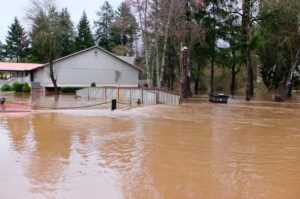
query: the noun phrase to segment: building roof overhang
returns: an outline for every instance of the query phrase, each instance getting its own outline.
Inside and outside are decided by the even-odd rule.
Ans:
[[[7,62],[0,62],[0,71],[4,71],[17,72],[26,72],[35,70],[44,66],[44,64],[25,63],[21,63]]]

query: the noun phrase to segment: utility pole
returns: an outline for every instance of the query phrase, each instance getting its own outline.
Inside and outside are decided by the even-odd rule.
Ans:
[[[183,61],[182,63],[183,56],[182,52],[183,44],[181,41],[180,46],[180,59],[179,74],[179,83],[178,88],[179,86],[179,93],[181,99],[182,97],[182,93],[183,77]]]
[[[190,93],[190,83],[189,76],[190,76],[188,68],[189,62],[189,51],[188,47],[185,46],[181,48],[181,55],[182,53],[181,60],[181,79],[181,88],[182,88],[181,92],[181,96],[184,98],[188,98]]]

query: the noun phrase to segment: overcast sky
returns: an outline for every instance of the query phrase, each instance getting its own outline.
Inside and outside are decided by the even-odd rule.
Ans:
[[[8,28],[12,23],[15,16],[20,20],[23,27],[28,29],[28,22],[25,18],[26,12],[30,7],[31,0],[1,0],[0,15],[0,40],[3,44],[8,33]],[[96,18],[96,12],[104,2],[106,0],[57,0],[57,4],[59,8],[67,7],[71,15],[71,18],[75,26],[77,26],[79,20],[84,10],[85,10],[89,19],[91,27],[93,26],[93,22]],[[120,4],[124,0],[110,0],[109,3],[116,9]]]

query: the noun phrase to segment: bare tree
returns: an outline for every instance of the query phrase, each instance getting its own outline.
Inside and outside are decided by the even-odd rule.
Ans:
[[[49,69],[49,74],[54,87],[55,94],[58,94],[57,79],[53,66],[53,62],[57,56],[58,51],[60,43],[60,39],[62,32],[60,27],[59,18],[59,12],[58,14],[55,0],[32,0],[32,6],[27,14],[27,18],[31,21],[32,26],[32,30],[30,34],[32,40],[33,46],[37,48],[48,63]]]

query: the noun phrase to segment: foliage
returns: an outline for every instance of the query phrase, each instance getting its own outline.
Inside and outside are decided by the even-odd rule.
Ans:
[[[16,92],[23,92],[23,86],[25,85],[19,82],[14,82],[12,86],[13,90]]]
[[[121,55],[127,55],[132,56],[134,53],[133,45],[134,41],[136,38],[138,26],[137,22],[135,18],[131,12],[129,5],[124,2],[122,2],[118,9],[116,13],[115,21],[113,23],[111,27],[112,39],[114,42],[116,46],[123,46],[124,50],[126,47],[126,51]]]
[[[264,83],[270,90],[280,88],[285,82],[291,66],[294,61],[296,52],[300,45],[299,25],[300,21],[300,0],[288,0],[284,1],[272,0],[265,1],[253,0],[125,0],[115,11],[107,0],[96,13],[98,17],[94,23],[96,32],[91,31],[87,16],[84,11],[76,31],[67,9],[58,10],[53,0],[32,0],[33,4],[27,17],[31,21],[30,38],[30,45],[20,22],[16,19],[10,27],[5,45],[0,43],[0,60],[9,59],[19,61],[27,61],[28,54],[15,54],[20,51],[14,48],[20,44],[30,53],[29,58],[31,62],[49,63],[51,69],[51,63],[56,59],[74,52],[91,47],[96,44],[118,55],[137,56],[139,66],[145,70],[141,77],[147,79],[148,86],[166,87],[170,89],[179,89],[182,80],[181,73],[181,45],[188,47],[189,51],[189,57],[188,74],[191,85],[195,85],[195,93],[201,88],[209,88],[208,81],[211,75],[207,71],[212,65],[216,76],[215,89],[228,89],[231,83],[231,91],[236,88],[241,89],[240,85],[247,87],[247,95],[251,96],[255,70],[259,67]],[[57,76],[53,68],[49,71],[55,85]],[[292,85],[296,85],[299,80],[295,79]]]
[[[55,59],[69,54],[74,52],[73,45],[74,47],[74,31],[73,24],[70,18],[70,15],[67,9],[63,9],[59,13],[55,5],[47,5],[41,6],[44,4],[38,0],[34,5],[32,9],[33,11],[28,15],[28,19],[32,22],[32,27],[30,35],[32,42],[31,57],[31,61],[43,63],[49,62],[51,59]]]
[[[72,25],[70,22],[69,15],[66,9],[63,9],[61,13],[57,11],[57,8],[54,1],[50,0],[33,0],[33,5],[28,15],[28,19],[32,22],[32,29],[30,34],[32,42],[32,60],[44,63],[49,63],[49,74],[54,87],[55,93],[58,94],[57,80],[57,76],[54,70],[53,65],[53,61],[61,56],[69,53],[72,51],[71,49],[65,50],[64,47],[70,47],[70,43],[72,34]]]
[[[31,91],[31,89],[28,83],[25,83],[22,88],[22,92],[26,93],[30,93]]]
[[[112,7],[109,3],[108,1],[105,1],[103,5],[101,6],[99,11],[97,11],[98,20],[94,22],[96,30],[95,37],[98,46],[99,46],[111,52],[115,45],[116,45],[114,40],[112,38],[112,26],[115,16],[114,11]]]
[[[13,91],[13,88],[8,84],[4,84],[1,88],[1,90],[2,92]]]
[[[299,11],[300,9],[300,2],[293,0],[287,0],[289,1],[271,2],[266,2],[262,3],[261,15],[267,16],[260,24],[259,30],[260,36],[264,41],[263,45],[259,49],[257,52],[259,56],[261,63],[261,73],[264,84],[266,85],[268,89],[276,89],[285,83],[290,71],[290,67],[292,66],[296,52],[300,45],[299,25],[300,19]]]
[[[91,85],[91,87],[96,87],[96,83],[94,82],[92,82]]]
[[[74,50],[77,51],[83,50],[87,48],[91,47],[95,45],[95,43],[92,32],[91,31],[89,23],[87,16],[85,12],[83,12],[82,16],[79,23],[77,27],[78,31],[76,38],[75,36]]]
[[[64,28],[61,26],[59,13],[57,10],[56,6],[52,4],[48,4],[47,0],[42,1],[36,0],[32,8],[33,11],[28,15],[29,20],[31,20],[32,24],[32,28],[30,36],[32,41],[32,57],[33,61],[41,62],[42,63],[46,63],[59,57],[59,49],[61,49],[62,40],[61,40]]]
[[[62,87],[60,91],[63,93],[74,93],[79,89],[81,88],[68,87],[64,87],[63,89]]]
[[[27,36],[27,34],[17,18],[15,18],[13,23],[9,28],[8,35],[6,38],[6,44],[4,47],[5,51],[4,53],[6,58],[10,59],[10,60],[18,62],[23,60],[28,57],[29,53],[29,40]]]
[[[97,12],[98,20],[94,22],[96,29],[95,38],[98,45],[103,48],[111,52],[117,53],[119,55],[127,55],[132,56],[134,55],[133,44],[136,37],[138,26],[135,18],[131,12],[130,6],[126,3],[122,2],[117,11],[115,12],[109,2],[105,1],[103,5],[101,6],[99,11]]]
[[[61,42],[59,52],[59,56],[63,57],[70,54],[75,52],[74,50],[74,46],[75,34],[73,22],[71,20],[69,10],[68,12],[67,8],[63,8],[59,15],[60,21],[60,25],[58,25],[62,28],[61,40]]]
[[[128,50],[127,46],[119,45],[113,48],[113,53],[116,55],[121,56],[125,56],[127,54]]]
[[[0,40],[0,61],[2,61],[4,57],[4,46],[1,42]]]

